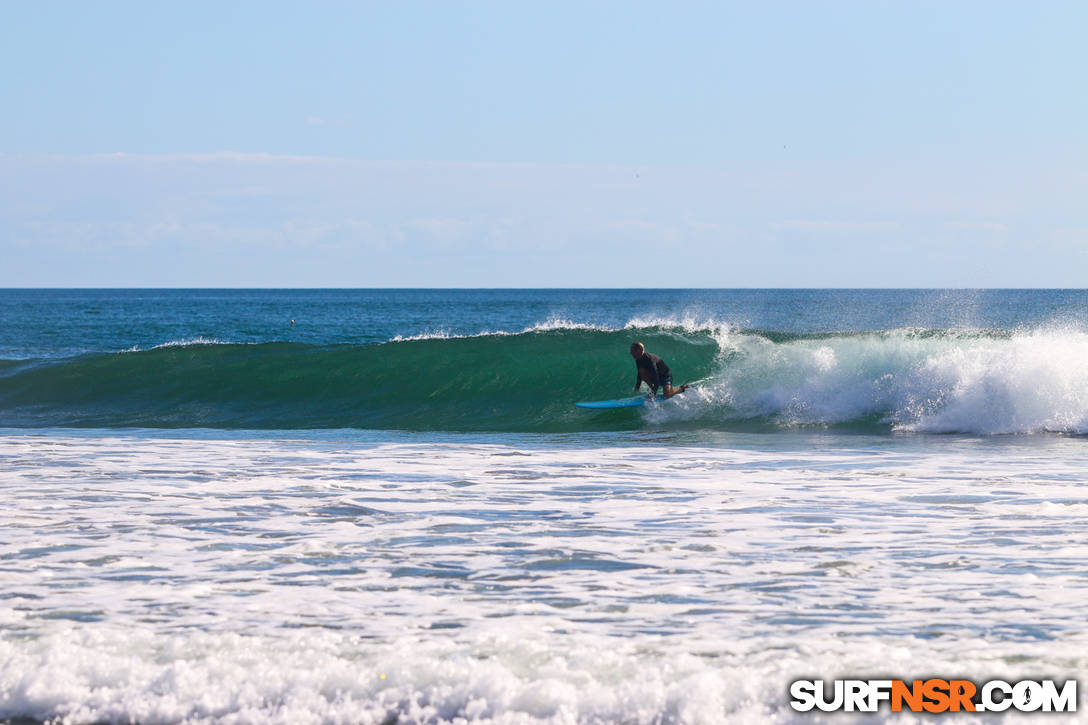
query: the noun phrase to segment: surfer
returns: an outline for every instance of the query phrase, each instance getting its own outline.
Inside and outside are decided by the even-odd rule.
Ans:
[[[630,348],[630,353],[636,362],[636,382],[634,389],[638,391],[644,381],[651,389],[652,393],[656,395],[658,387],[662,388],[665,398],[670,398],[674,395],[684,392],[687,388],[687,384],[674,388],[672,384],[672,377],[668,366],[659,356],[646,352],[644,344],[640,342],[634,342]]]

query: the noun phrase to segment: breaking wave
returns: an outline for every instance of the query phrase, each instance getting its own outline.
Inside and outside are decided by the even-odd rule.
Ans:
[[[636,319],[617,329],[553,319],[516,332],[484,332],[464,337],[437,333],[367,345],[316,346],[288,343],[239,344],[203,339],[165,343],[152,349],[88,355],[57,361],[0,361],[0,426],[299,429],[340,428],[471,431],[586,431],[662,427],[768,430],[827,425],[868,430],[976,433],[1088,432],[1088,332],[1060,327],[1014,330],[937,330],[912,328],[858,333],[793,334],[741,329],[711,320]],[[696,387],[681,397],[653,408],[590,412],[572,407],[575,401],[629,396],[635,375],[626,347],[637,338],[668,361],[676,382],[697,381]]]

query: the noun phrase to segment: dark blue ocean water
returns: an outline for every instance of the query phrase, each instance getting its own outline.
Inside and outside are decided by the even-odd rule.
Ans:
[[[633,320],[690,320],[724,323],[740,328],[797,333],[840,331],[876,331],[907,327],[934,329],[972,328],[1006,329],[1054,324],[1085,326],[1088,316],[1088,290],[521,290],[67,290],[0,290],[0,360],[70,356],[85,352],[147,348],[173,341],[204,339],[241,343],[285,341],[316,345],[363,344],[439,332],[461,335],[490,331],[516,332],[554,319],[619,329]]]

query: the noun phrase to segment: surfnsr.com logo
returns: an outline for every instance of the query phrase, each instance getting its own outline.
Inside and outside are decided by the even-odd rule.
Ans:
[[[877,712],[883,703],[887,703],[893,712],[904,711],[935,713],[954,712],[1001,712],[1011,708],[1021,712],[1075,712],[1077,708],[1077,680],[1067,680],[1059,686],[1054,680],[1025,680],[1014,683],[998,680],[990,680],[980,685],[968,680],[931,678],[926,680],[858,679],[835,680],[828,686],[823,680],[797,680],[790,684],[791,707],[798,712],[819,711]]]

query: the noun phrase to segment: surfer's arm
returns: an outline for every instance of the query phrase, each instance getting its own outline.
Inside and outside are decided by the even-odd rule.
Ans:
[[[639,390],[642,384],[642,380],[640,372],[636,369],[636,382],[634,386],[634,390]]]

